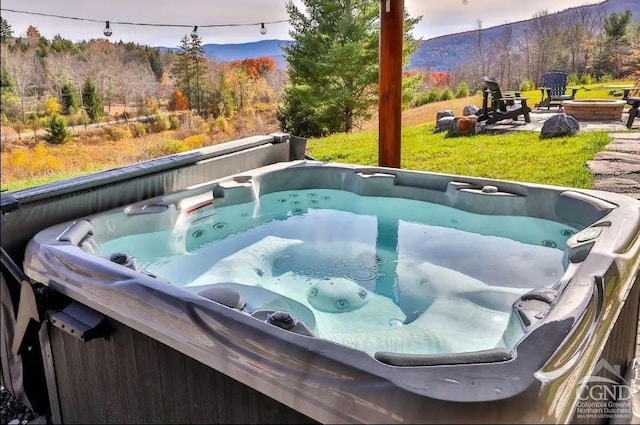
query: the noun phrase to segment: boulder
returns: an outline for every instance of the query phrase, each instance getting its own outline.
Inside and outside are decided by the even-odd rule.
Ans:
[[[477,120],[477,116],[471,115],[473,116],[467,116],[461,117],[457,119],[457,127],[460,134],[464,136],[470,136],[476,134]]]
[[[463,108],[463,116],[465,116],[476,115],[479,110],[479,109],[477,106],[473,105],[468,105]]]
[[[454,128],[457,129],[456,124],[456,118],[453,116],[444,116],[446,117],[438,118],[436,126],[433,132],[449,131]]]
[[[571,136],[579,132],[580,126],[577,120],[571,116],[561,113],[551,117],[545,121],[542,128],[540,137],[545,138]]]
[[[445,111],[441,111],[437,112],[436,118],[436,122],[442,118],[447,117],[454,117],[455,115],[453,111],[451,110],[443,110]]]

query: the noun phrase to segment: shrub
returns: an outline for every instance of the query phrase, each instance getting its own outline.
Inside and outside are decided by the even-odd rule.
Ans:
[[[60,160],[54,156],[50,155],[46,146],[40,142],[35,146],[31,152],[27,149],[22,148],[9,152],[3,153],[3,166],[10,168],[12,174],[19,179],[31,178],[44,173],[61,171],[63,167]]]
[[[576,85],[580,84],[580,78],[577,73],[572,73],[570,74],[569,74],[567,79],[567,83],[569,86]]]
[[[129,124],[129,130],[131,134],[134,138],[138,138],[143,136],[147,134],[147,128],[143,123],[139,122],[134,122]]]
[[[199,134],[200,135],[193,135],[188,137],[183,140],[183,142],[188,148],[188,150],[191,150],[200,148],[204,146],[207,140],[207,137],[203,135]]]
[[[445,101],[453,99],[455,97],[453,91],[448,87],[447,87],[441,92],[439,100],[441,101]]]
[[[412,104],[416,107],[424,105],[428,103],[430,103],[429,96],[429,92],[419,92],[414,95],[412,102]]]
[[[583,74],[580,78],[580,84],[587,85],[592,84],[593,82],[593,78],[590,74],[586,73],[588,74]]]
[[[156,158],[164,156],[178,153],[183,152],[189,150],[188,145],[184,141],[172,139],[161,139],[155,143],[147,146],[144,150],[144,152],[147,156],[147,158]]]
[[[149,97],[145,99],[146,106],[148,110],[148,113],[153,114],[155,114],[159,112],[159,104],[157,99],[151,98]]]
[[[228,120],[223,116],[219,116],[218,118],[217,116],[215,123],[220,132],[227,133],[229,133],[231,129],[231,126]]]
[[[60,115],[55,115],[50,118],[48,133],[46,139],[49,143],[56,144],[63,144],[67,142],[71,137],[71,133],[67,126],[66,121]]]
[[[90,123],[90,119],[86,111],[82,108],[81,108],[71,115],[70,114],[67,118],[67,124],[73,126],[78,125],[86,125]]]
[[[152,127],[155,132],[159,132],[168,130],[171,128],[171,124],[169,119],[166,115],[161,113],[157,113],[155,116],[154,122],[152,126]]]
[[[169,118],[170,124],[170,129],[172,130],[176,130],[180,128],[182,124],[180,118],[176,115],[171,114]]]
[[[470,92],[469,88],[466,82],[461,82],[457,87],[455,97],[458,98],[462,98],[469,97]]]
[[[181,129],[182,128],[181,132],[182,138],[187,137],[194,134],[201,134],[209,132],[209,127],[203,118],[199,116],[195,116],[191,114],[187,114],[182,117]]]
[[[111,140],[116,141],[122,140],[126,138],[131,138],[132,134],[128,127],[123,125],[108,125],[103,127],[105,136]]]
[[[613,76],[609,73],[604,73],[598,80],[598,82],[604,83],[609,82],[613,80]]]
[[[55,97],[51,97],[46,100],[44,109],[47,116],[52,116],[61,112],[62,108],[58,101]]]
[[[528,91],[535,90],[536,86],[534,81],[530,79],[524,79],[526,80],[522,81],[519,87],[519,90],[522,91]]]
[[[426,103],[431,103],[435,102],[439,100],[441,96],[441,91],[436,87],[432,87],[428,93],[427,100],[429,101]]]

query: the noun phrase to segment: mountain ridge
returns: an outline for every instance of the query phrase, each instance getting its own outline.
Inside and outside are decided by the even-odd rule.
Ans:
[[[422,41],[410,59],[407,69],[424,69],[449,72],[469,61],[470,55],[476,42],[477,30],[469,30],[461,32],[433,37]],[[202,46],[207,58],[218,61],[228,62],[265,56],[272,58],[281,70],[287,66],[282,46],[291,43],[291,40],[271,39],[245,43],[225,44],[207,44]],[[579,9],[588,9],[601,14],[620,13],[631,9],[633,22],[640,22],[640,0],[605,0],[598,3],[569,8],[552,14],[561,18],[565,18]],[[511,26],[516,37],[522,36],[527,25],[533,18],[510,22],[483,29],[482,34],[484,41],[489,43],[501,37],[503,29],[507,26]],[[179,51],[178,47],[166,47],[160,46],[160,50]]]

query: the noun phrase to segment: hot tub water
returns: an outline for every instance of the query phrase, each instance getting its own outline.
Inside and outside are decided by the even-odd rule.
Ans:
[[[554,285],[564,272],[566,240],[577,230],[555,222],[528,217],[479,215],[436,204],[406,199],[360,196],[346,191],[318,189],[276,192],[261,196],[255,202],[206,208],[182,219],[174,228],[152,233],[135,234],[99,243],[102,254],[125,252],[135,257],[143,269],[188,291],[198,292],[207,287],[229,283],[263,288],[300,303],[312,311],[315,318],[314,335],[373,354],[378,351],[414,354],[456,353],[512,346],[518,340],[502,338],[511,314],[511,304],[530,289]]]

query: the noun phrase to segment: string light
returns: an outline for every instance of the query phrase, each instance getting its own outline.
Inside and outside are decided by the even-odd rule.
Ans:
[[[283,19],[271,21],[254,23],[228,23],[200,25],[193,26],[192,37],[198,36],[197,29],[200,28],[240,27],[247,26],[259,26],[261,35],[265,35],[267,32],[266,24],[290,23],[290,19]],[[106,21],[106,25],[103,32],[106,37],[111,36],[113,32],[110,27],[110,23],[121,25],[146,26],[159,27],[190,28],[193,25],[179,24],[151,23],[118,21]],[[95,19],[79,17],[74,17],[61,15],[27,11],[5,8],[0,7],[0,11],[55,18],[100,23],[105,21]],[[368,0],[351,5],[355,8],[368,3]],[[464,5],[468,4],[468,0],[461,0]]]
[[[108,21],[106,21],[106,25],[103,32],[106,37],[108,37],[112,35],[112,30],[110,27],[110,22]]]

